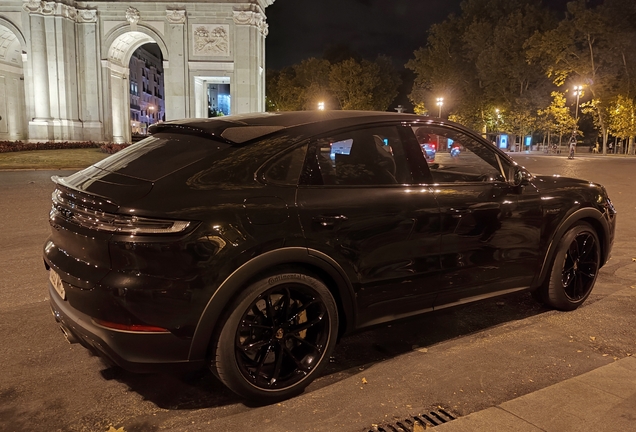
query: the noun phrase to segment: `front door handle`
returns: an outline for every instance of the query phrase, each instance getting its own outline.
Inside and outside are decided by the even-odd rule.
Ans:
[[[455,218],[460,218],[464,215],[468,214],[472,212],[472,210],[468,208],[450,208],[445,212]]]
[[[346,221],[349,219],[344,215],[321,215],[313,218],[312,217],[312,221],[318,224],[323,227],[333,227],[337,223]]]

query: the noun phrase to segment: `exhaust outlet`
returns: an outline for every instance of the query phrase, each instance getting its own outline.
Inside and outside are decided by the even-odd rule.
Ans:
[[[65,327],[61,324],[59,324],[60,329],[64,335],[64,336],[66,340],[69,344],[74,344],[79,342],[77,338]]]

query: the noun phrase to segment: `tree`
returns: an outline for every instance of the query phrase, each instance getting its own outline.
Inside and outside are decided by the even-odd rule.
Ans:
[[[545,132],[550,136],[553,132],[559,136],[559,146],[561,146],[563,135],[572,132],[576,127],[576,121],[572,116],[569,109],[566,105],[566,99],[564,94],[557,91],[551,93],[553,100],[549,107],[543,110],[538,110],[538,115],[541,119],[539,123],[548,128]],[[549,145],[551,142],[550,138],[548,138]]]
[[[273,111],[292,111],[302,109],[303,103],[303,99],[302,95],[303,89],[296,85],[295,80],[295,74],[293,68],[289,67],[279,71],[272,70],[268,71],[266,78],[267,100],[268,100],[267,109]]]
[[[623,0],[609,0],[608,4],[594,9],[588,7],[585,0],[576,0],[567,4],[568,13],[565,19],[560,22],[556,28],[534,35],[527,43],[528,57],[531,62],[542,66],[546,73],[558,87],[569,81],[585,85],[596,102],[588,107],[596,109],[595,120],[603,135],[603,153],[606,153],[607,137],[607,116],[603,106],[616,95],[619,84],[627,82],[632,74],[626,59],[629,55],[626,51],[628,37],[617,37],[611,17],[619,14],[617,7],[629,7],[634,10],[633,1],[630,3]]]
[[[329,82],[331,91],[339,102],[341,109],[346,110],[386,110],[397,94],[397,88],[400,83],[400,79],[387,57],[379,57],[374,63],[364,59],[360,61],[350,58],[332,66],[329,75]]]
[[[267,90],[268,108],[274,111],[285,111],[311,109],[315,109],[318,101],[328,101],[331,97],[329,86],[329,71],[331,66],[328,61],[314,58],[309,58],[297,64],[279,71],[268,71],[267,80]]]
[[[454,118],[459,119],[468,126],[481,130],[488,130],[488,117],[495,106],[505,108],[510,115],[519,107],[523,107],[523,111],[515,115],[522,117],[544,105],[537,105],[542,101],[537,92],[542,91],[545,95],[545,86],[548,82],[539,66],[527,64],[523,47],[526,41],[534,32],[544,30],[556,24],[551,16],[536,0],[468,0],[462,3],[462,16],[450,16],[442,23],[431,27],[426,46],[415,51],[414,56],[405,66],[416,73],[416,81],[410,97],[414,104],[430,101],[442,95]]]
[[[402,81],[390,58],[386,56],[381,55],[376,58],[375,63],[377,66],[377,71],[379,75],[379,85],[374,89],[373,96],[373,109],[381,111],[386,111],[394,100],[398,94],[398,89]]]
[[[634,136],[636,136],[636,123],[635,119],[636,109],[633,99],[628,98],[622,95],[619,95],[608,111],[608,131],[613,135],[622,140],[629,140],[629,147],[627,150],[627,154],[633,154],[633,146]]]

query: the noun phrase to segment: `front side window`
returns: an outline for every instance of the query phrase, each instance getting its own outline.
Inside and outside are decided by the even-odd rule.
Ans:
[[[308,157],[308,162],[300,183],[314,185],[356,185],[360,186],[406,184],[411,182],[411,176],[404,153],[402,141],[396,127],[387,126],[354,130],[317,139],[312,144]]]
[[[423,153],[428,163],[432,178],[434,183],[481,182],[504,181],[506,180],[504,167],[506,164],[493,148],[488,148],[489,145],[461,132],[436,126],[425,125],[421,126],[413,126],[412,129],[421,147]]]

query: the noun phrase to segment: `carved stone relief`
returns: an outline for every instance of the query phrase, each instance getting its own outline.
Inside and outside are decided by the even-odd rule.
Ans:
[[[193,55],[200,56],[226,56],[230,55],[229,31],[229,25],[220,25],[196,24],[192,26],[193,38]]]
[[[131,7],[129,7],[126,11],[126,19],[130,24],[134,26],[135,25],[139,22],[140,18],[140,14],[138,9]]]
[[[186,11],[184,10],[166,10],[166,17],[169,23],[174,24],[184,24],[186,20]]]

